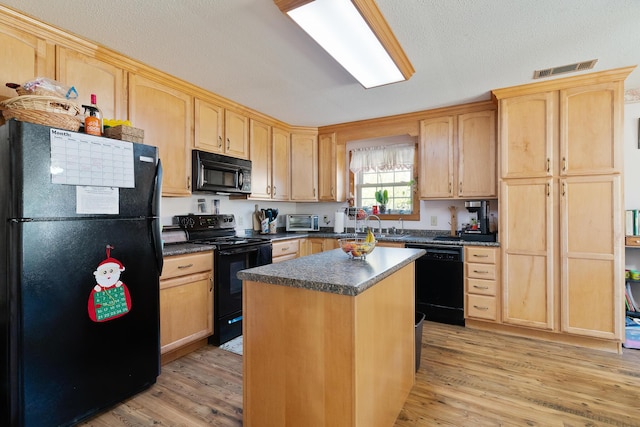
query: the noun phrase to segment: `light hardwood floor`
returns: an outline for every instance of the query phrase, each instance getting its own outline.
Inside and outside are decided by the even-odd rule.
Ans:
[[[425,321],[423,332],[421,365],[413,388],[394,427],[425,426],[640,426],[640,350],[626,350],[620,355],[474,330]],[[156,385],[83,424],[87,426],[182,426],[189,427],[205,425],[242,426],[242,357],[215,347],[206,347],[164,366]]]

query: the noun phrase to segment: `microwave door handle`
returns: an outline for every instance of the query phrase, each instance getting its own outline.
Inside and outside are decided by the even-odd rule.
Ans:
[[[200,174],[199,181],[200,185],[206,184],[205,183],[205,179],[204,181],[205,173],[205,168],[203,163],[201,163],[200,166],[200,171],[199,176]]]

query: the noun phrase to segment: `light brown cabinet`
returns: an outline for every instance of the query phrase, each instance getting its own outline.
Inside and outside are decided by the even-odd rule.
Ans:
[[[268,125],[252,119],[250,123],[250,147],[252,166],[252,190],[250,198],[255,199],[289,200],[290,194],[289,175],[290,161],[290,138],[288,132],[279,128]]]
[[[277,241],[272,243],[272,262],[275,263],[285,261],[291,259],[298,258],[300,255],[300,239],[288,239]]]
[[[249,158],[249,118],[232,110],[227,110],[222,106],[210,101],[196,98],[194,106],[195,112],[195,121],[194,128],[195,134],[194,143],[194,147],[205,151],[227,155],[233,157],[245,159]]]
[[[326,251],[335,249],[339,247],[338,243],[338,239],[330,238],[317,238],[311,237],[305,239],[305,247],[303,252],[302,250],[301,256],[310,255]]]
[[[336,139],[336,132],[326,134],[322,134],[318,136],[318,201],[323,201],[342,202],[346,200],[346,145],[342,144],[338,145]]]
[[[291,201],[302,202],[306,201],[311,202],[318,201],[318,145],[317,134],[313,132],[293,132],[291,135]]]
[[[500,124],[501,182],[500,234],[502,259],[503,322],[510,324],[620,342],[623,331],[622,295],[623,247],[621,176],[622,164],[622,105],[623,82],[629,70],[623,71],[594,73],[592,77],[562,79],[537,91],[535,85],[494,91],[499,103]]]
[[[420,122],[420,198],[425,199],[460,198],[494,198],[497,194],[495,111],[491,110],[473,112],[429,118]]]
[[[249,118],[242,114],[232,110],[226,109],[225,112],[225,124],[224,153],[229,156],[246,159],[249,159]]]
[[[157,146],[164,170],[163,175],[162,191],[164,196],[189,196],[191,192],[191,159],[193,112],[193,101],[191,96],[186,94],[169,84],[134,74],[129,75],[129,115],[131,122],[145,131],[145,144]]]
[[[465,298],[465,317],[478,319],[480,320],[499,321],[499,249],[488,247],[477,247],[465,246],[464,264]]]
[[[0,18],[0,54],[0,79],[3,83],[0,89],[0,99],[12,98],[18,95],[15,90],[6,87],[4,83],[9,82],[22,84],[38,76],[55,78],[55,45],[44,38],[31,33],[18,29],[11,25],[13,19],[3,14]]]
[[[125,104],[126,84],[125,71],[120,67],[100,60],[88,55],[63,47],[57,47],[57,80],[74,86],[78,93],[78,99],[75,100],[78,105],[91,105],[91,94],[96,94],[98,106],[101,110],[105,119],[117,119],[124,120],[128,118]]]
[[[210,250],[202,253],[165,257],[163,273],[160,279],[160,330],[161,352],[164,363],[172,358],[163,355],[177,352],[182,348],[196,342],[200,341],[206,344],[205,338],[213,334],[213,255]]]

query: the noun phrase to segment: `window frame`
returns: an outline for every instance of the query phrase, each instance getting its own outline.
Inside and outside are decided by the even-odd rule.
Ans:
[[[377,216],[382,220],[420,220],[420,204],[418,184],[418,173],[417,171],[419,167],[418,160],[418,145],[416,142],[414,153],[413,179],[412,200],[413,212],[410,214],[401,214],[397,213],[385,214],[378,213]],[[357,195],[355,183],[355,174],[349,169],[349,190],[350,194],[354,195],[353,205],[355,206]],[[349,150],[349,158],[347,164],[350,164],[351,158],[353,153]]]

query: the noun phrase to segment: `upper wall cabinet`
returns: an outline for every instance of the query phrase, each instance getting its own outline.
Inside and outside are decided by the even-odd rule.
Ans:
[[[0,87],[0,100],[17,96],[16,90],[5,87],[4,83],[10,82],[22,84],[37,77],[47,77],[54,78],[55,68],[55,46],[43,38],[14,28],[4,22],[0,22],[0,59],[0,79],[3,83]],[[2,16],[1,19],[9,19]]]
[[[201,150],[218,153],[224,153],[224,137],[223,133],[224,125],[224,108],[213,103],[196,98],[195,101],[195,132],[194,147]]]
[[[318,185],[319,189],[318,200],[330,202],[342,202],[346,200],[346,144],[337,145],[336,132],[318,135]]]
[[[191,192],[191,163],[190,148],[192,144],[193,104],[192,97],[170,86],[142,76],[131,74],[129,80],[129,118],[135,126],[145,130],[145,144],[157,146],[164,170],[163,179],[163,196],[189,196]]]
[[[91,94],[96,94],[98,107],[102,110],[103,118],[126,119],[125,92],[125,72],[120,68],[89,56],[63,47],[57,47],[57,71],[56,76],[57,80],[70,86],[74,86],[78,93],[77,105],[89,105],[91,101]]]
[[[492,109],[461,114],[445,115],[422,120],[420,130],[420,169],[419,173],[420,189],[420,198],[427,199],[470,198],[495,198],[497,193],[496,150],[496,124],[495,111]]]
[[[304,201],[309,202],[318,201],[318,148],[317,135],[314,133],[295,132],[291,134],[291,200],[298,202]]]
[[[289,173],[290,163],[290,136],[288,132],[279,128],[270,126],[253,119],[250,122],[250,147],[252,167],[251,199],[270,199],[287,201],[290,197]]]
[[[223,154],[238,158],[249,159],[249,121],[248,117],[234,111],[226,109],[215,103],[196,98],[195,103],[195,134],[194,147],[206,151]]]

